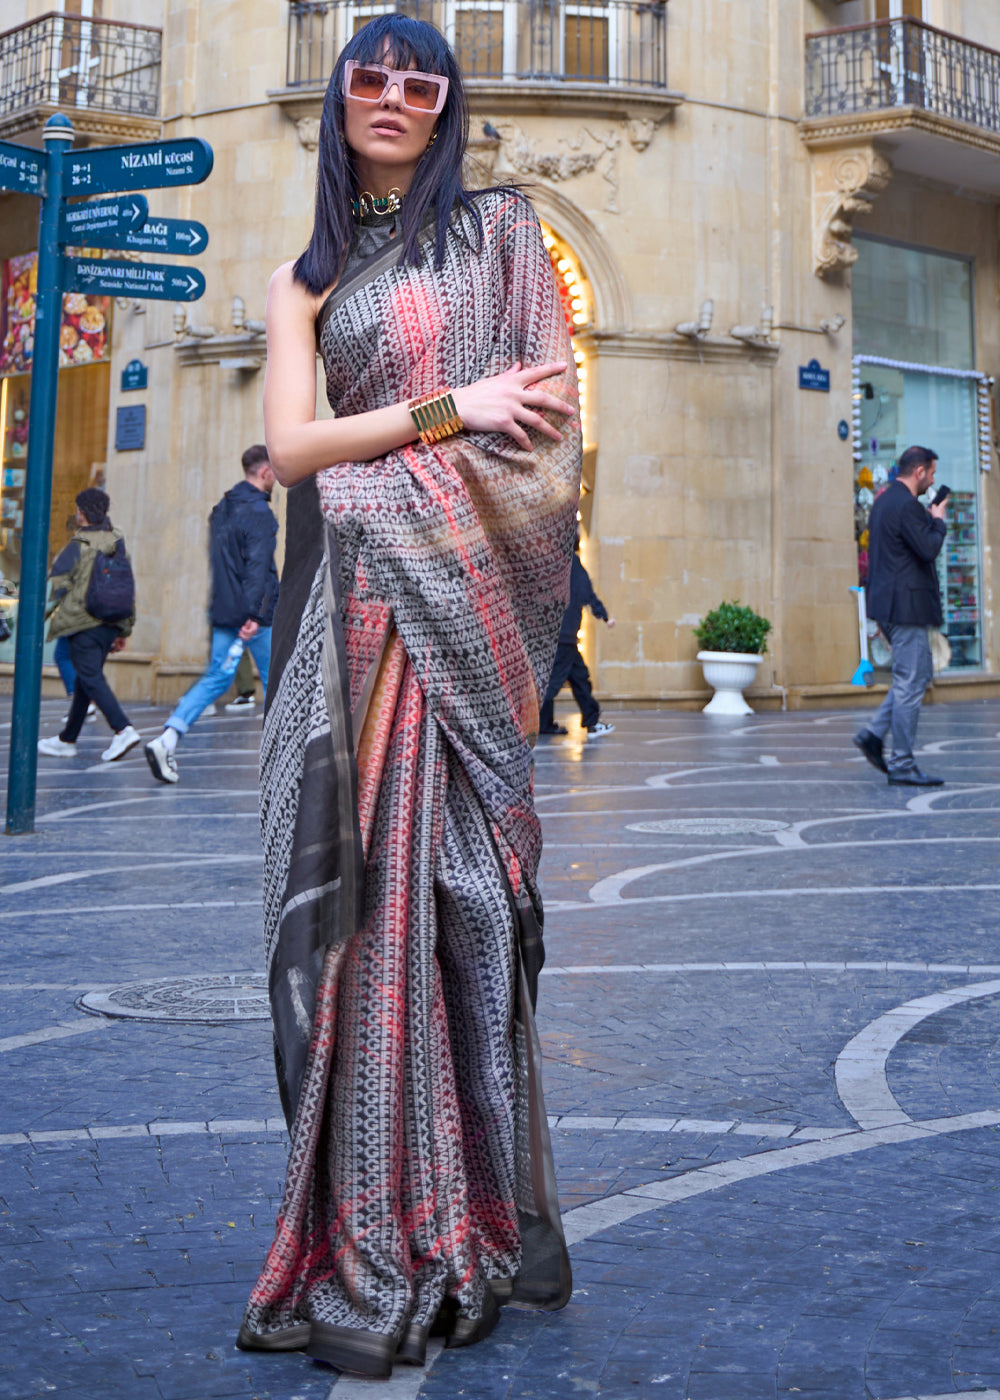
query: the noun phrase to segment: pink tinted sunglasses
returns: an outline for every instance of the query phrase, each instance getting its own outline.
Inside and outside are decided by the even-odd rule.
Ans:
[[[394,84],[400,94],[403,107],[415,112],[436,114],[441,112],[448,93],[449,81],[445,76],[410,70],[395,70],[379,64],[361,64],[353,59],[345,62],[344,81],[344,93],[346,98],[376,103],[381,101]]]

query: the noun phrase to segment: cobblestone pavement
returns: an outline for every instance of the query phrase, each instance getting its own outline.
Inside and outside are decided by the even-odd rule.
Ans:
[[[766,714],[729,722],[676,712],[614,713],[614,735],[544,740],[538,754],[538,795],[547,841],[543,867],[548,957],[539,1006],[555,1152],[576,1281],[571,1305],[552,1316],[507,1309],[491,1339],[380,1383],[345,1378],[298,1355],[240,1354],[232,1345],[239,1317],[269,1240],[286,1158],[262,995],[255,771],[259,719],[207,715],[181,745],[178,787],[155,786],[138,751],[112,766],[99,763],[104,724],[87,725],[75,760],[40,759],[38,834],[4,840],[1,881],[0,1297],[7,1341],[0,1359],[0,1398],[77,1400],[357,1400],[361,1397],[653,1400],[855,1400],[1000,1395],[1000,931],[997,914],[1000,789],[1000,702],[928,707],[921,720],[922,765],[948,779],[939,791],[891,790],[851,747],[852,713]],[[43,733],[54,732],[63,704],[43,701]],[[133,720],[149,733],[166,712],[136,708]],[[0,701],[0,745],[6,760],[10,699]]]

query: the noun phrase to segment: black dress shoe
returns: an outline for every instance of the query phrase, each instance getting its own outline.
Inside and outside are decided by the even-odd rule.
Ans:
[[[888,769],[883,756],[883,741],[867,728],[863,728],[853,736],[853,743],[862,753],[870,764],[883,773],[887,773]]]
[[[558,724],[554,724],[548,728],[540,729],[539,733],[542,735],[564,735],[568,734],[568,729]]]
[[[888,784],[893,785],[902,785],[920,787],[936,787],[944,785],[944,779],[928,775],[915,766],[914,767],[901,770],[892,771],[888,772]]]

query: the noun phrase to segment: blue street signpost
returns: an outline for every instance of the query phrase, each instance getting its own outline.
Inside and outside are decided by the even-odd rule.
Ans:
[[[99,242],[101,247],[191,256],[202,253],[208,244],[208,232],[204,225],[195,221],[150,217],[141,227],[124,229],[110,237],[104,234]]]
[[[92,247],[118,247],[117,243],[107,241],[143,227],[148,217],[148,202],[143,195],[132,194],[123,196],[117,195],[65,205],[60,228],[60,243]]]
[[[66,166],[66,193],[71,196],[148,189],[203,182],[212,171],[213,150],[205,140],[193,138],[130,146],[113,146],[68,153]]]
[[[12,191],[40,195],[42,191],[43,175],[46,162],[45,155],[11,143],[0,142],[0,188]]]
[[[196,269],[165,264],[123,262],[99,259],[71,257],[62,259],[62,289],[69,292],[180,301],[192,301],[200,298],[205,292],[205,277]]]
[[[194,268],[64,256],[65,246],[134,248],[190,254],[200,252],[207,244],[207,230],[191,220],[151,220],[149,242],[123,242],[148,226],[148,202],[135,191],[202,182],[212,172],[213,149],[200,138],[71,151],[75,131],[67,117],[56,113],[43,128],[44,153],[0,141],[0,188],[41,197],[34,339],[32,360],[18,614],[6,824],[7,834],[24,834],[34,830],[39,715],[62,294],[67,291],[183,301],[198,299],[206,289],[203,275]],[[66,198],[81,195],[118,196],[68,204]]]
[[[141,195],[111,195],[102,199],[93,199],[67,206],[64,212],[61,241],[71,245],[191,256],[202,253],[208,244],[208,230],[198,221],[148,217],[148,201]]]

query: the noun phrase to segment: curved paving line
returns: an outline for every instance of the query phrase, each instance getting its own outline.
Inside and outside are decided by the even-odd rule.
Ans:
[[[910,1395],[895,1397],[894,1400],[1000,1400],[1000,1391],[993,1389],[981,1390],[930,1394]]]
[[[205,856],[174,857],[169,860],[122,864],[96,869],[92,868],[80,869],[34,878],[26,881],[0,886],[0,894],[7,895],[25,893],[69,883],[77,883],[86,879],[112,875],[117,877],[130,876],[143,871],[171,869],[194,866],[206,866],[262,863],[261,853],[232,855],[217,854]]]
[[[162,801],[162,788],[157,788],[141,796],[115,799],[90,803],[57,811],[44,813],[36,818],[36,825],[51,824],[89,814],[96,811],[146,803]],[[259,795],[258,789],[253,787],[249,789],[219,790],[214,788],[210,791],[196,790],[186,790],[180,795],[186,798],[204,800],[226,797],[239,797],[248,796],[257,799]]]
[[[807,1166],[870,1149],[987,1127],[1000,1126],[1000,1110],[986,1110],[965,1115],[895,1124],[871,1130],[861,1130],[829,1139],[776,1148],[696,1169],[666,1180],[652,1181],[566,1212],[563,1219],[568,1244],[578,1243],[606,1229],[657,1208],[751,1179],[799,1166]]]
[[[565,1212],[562,1218],[568,1245],[572,1245],[653,1209],[743,1181],[798,1166],[809,1165],[885,1145],[991,1126],[1000,1126],[1000,1111],[994,1110],[947,1119],[927,1120],[856,1133],[823,1142],[799,1144],[697,1169],[666,1181],[653,1182]],[[428,1359],[427,1369],[407,1374],[398,1370],[379,1392],[398,1400],[416,1400],[436,1357]],[[358,1381],[337,1381],[329,1393],[330,1400],[361,1400],[370,1395],[370,1384]],[[937,1396],[901,1396],[897,1400],[1000,1400],[1000,1392],[979,1391]]]
[[[260,908],[261,900],[258,896],[251,900],[231,900],[198,901],[182,900],[140,903],[80,905],[75,904],[63,907],[31,908],[16,910],[0,910],[0,920],[38,919],[52,917],[63,919],[102,915],[105,919],[126,913],[171,910],[192,910],[250,908]]]
[[[792,842],[769,845],[742,846],[734,849],[719,850],[637,867],[631,867],[595,882],[587,892],[594,904],[603,905],[629,902],[622,898],[622,891],[630,884],[654,874],[660,874],[723,861],[764,856],[776,856],[805,851],[815,854],[839,850],[904,845],[908,846],[950,844],[1000,844],[1000,836],[925,836],[916,837],[837,841],[828,841],[812,844]],[[793,827],[790,833],[774,832],[774,837],[799,834]]]
[[[667,904],[708,900],[748,900],[855,896],[980,893],[1000,891],[1000,883],[938,884],[901,884],[862,886],[827,886],[779,887],[751,890],[705,890],[672,894],[641,896],[599,903],[588,900],[546,900],[546,912],[587,912],[591,914],[608,912],[655,903]]]
[[[843,1105],[862,1129],[872,1129],[913,1121],[900,1105],[889,1088],[887,1076],[887,1059],[898,1041],[922,1020],[954,1005],[1000,994],[1000,980],[949,989],[914,999],[880,1016],[850,1040],[837,1058],[835,1069],[837,1091]]]

